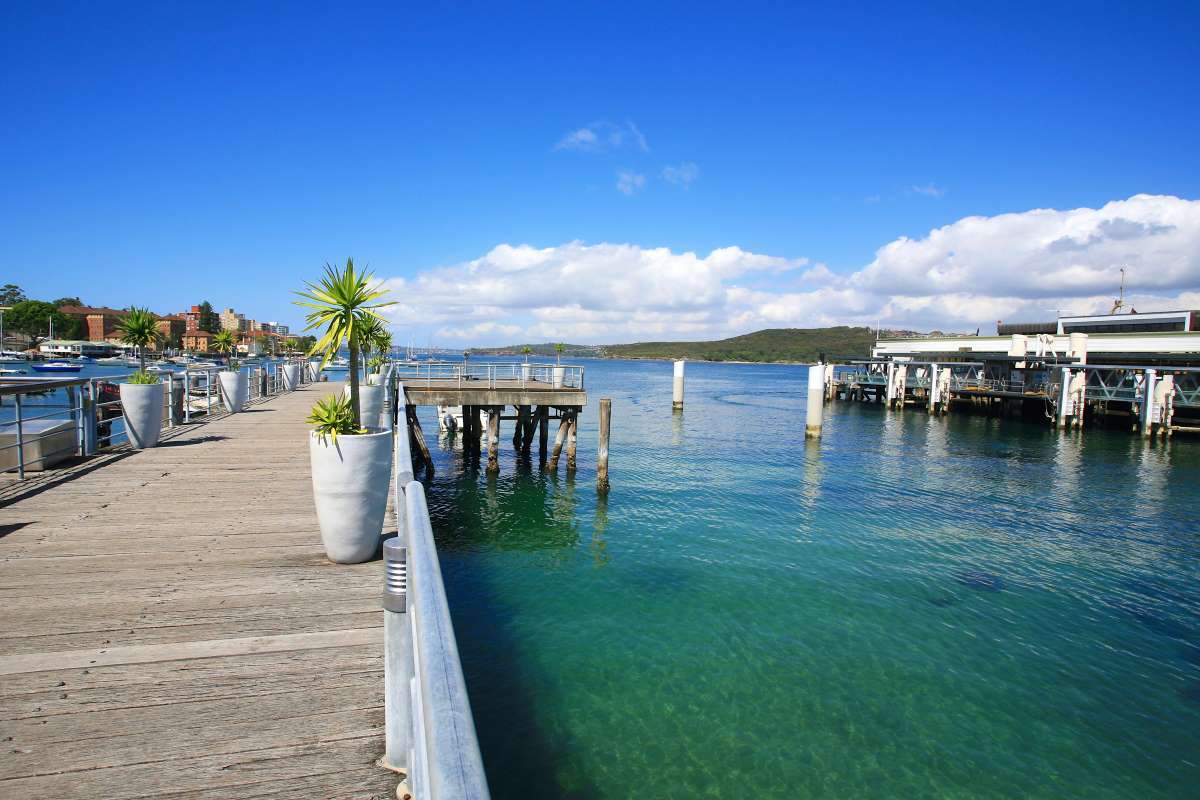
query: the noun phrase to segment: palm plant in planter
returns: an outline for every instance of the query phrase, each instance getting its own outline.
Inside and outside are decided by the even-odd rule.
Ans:
[[[561,365],[561,356],[565,349],[564,343],[556,343],[554,347],[556,354],[556,365],[553,370],[552,379],[552,384],[554,388],[561,388],[564,382],[564,369]]]
[[[235,356],[237,348],[237,341],[233,331],[223,330],[214,335],[211,343],[220,352],[227,353],[227,366],[219,373],[220,391],[222,401],[227,410],[232,413],[239,412],[242,408],[248,393],[248,376],[241,372]]]
[[[321,355],[323,368],[345,343],[349,349],[348,397],[326,396],[315,405],[308,421],[315,426],[310,435],[310,456],[315,502],[323,545],[329,560],[341,563],[357,563],[372,558],[379,548],[391,474],[391,432],[364,425],[364,421],[377,424],[382,406],[383,387],[359,386],[358,364],[363,340],[361,332],[368,320],[382,320],[377,310],[393,303],[379,301],[387,293],[371,285],[371,275],[357,272],[351,259],[341,271],[327,264],[325,276],[317,283],[308,283],[297,304],[310,310],[306,316],[307,330],[324,329],[308,355]]]
[[[131,446],[137,450],[156,446],[161,429],[164,404],[164,388],[157,376],[146,372],[146,348],[161,341],[162,337],[156,316],[145,308],[131,307],[126,315],[117,325],[117,332],[121,341],[138,349],[140,366],[139,371],[131,375],[128,382],[120,384],[119,390],[126,431]]]
[[[521,351],[524,356],[524,363],[522,366],[522,374],[523,378],[527,383],[530,379],[531,375],[531,366],[529,362],[530,355],[533,351],[532,347],[526,345],[523,346]]]

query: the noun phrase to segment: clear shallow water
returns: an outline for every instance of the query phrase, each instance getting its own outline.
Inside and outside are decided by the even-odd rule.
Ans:
[[[497,798],[1195,797],[1200,775],[1200,441],[1181,439],[1164,446],[1110,431],[1063,437],[1046,428],[960,415],[939,419],[848,404],[828,407],[820,444],[804,443],[804,370],[800,367],[688,364],[687,410],[671,415],[669,363],[586,362],[590,404],[580,420],[579,471],[572,481],[517,462],[506,421],[499,478],[465,467],[460,453],[443,440],[429,497],[449,596],[492,789]],[[606,503],[594,492],[596,405],[600,396],[613,397],[612,491]]]

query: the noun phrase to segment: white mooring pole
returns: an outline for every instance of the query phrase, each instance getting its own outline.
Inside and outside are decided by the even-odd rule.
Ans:
[[[821,434],[823,410],[823,391],[824,365],[816,364],[809,367],[808,379],[806,421],[805,434],[806,438],[819,438]]]
[[[673,392],[672,410],[682,410],[684,405],[684,360],[675,360],[674,365]]]

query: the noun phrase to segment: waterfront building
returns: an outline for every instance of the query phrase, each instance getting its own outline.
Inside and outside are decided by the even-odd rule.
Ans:
[[[124,310],[101,307],[66,305],[57,309],[64,315],[80,321],[86,326],[88,340],[94,342],[103,342],[117,337],[116,326],[129,313]]]
[[[271,331],[285,337],[289,335],[289,326],[276,323],[273,321],[267,324],[269,324]]]
[[[185,319],[187,332],[207,331],[212,332],[220,329],[221,321],[217,314],[204,304],[192,306],[190,310],[182,312],[178,315]]]
[[[187,330],[185,318],[180,314],[161,316],[156,324],[166,346],[179,347],[183,337]]]
[[[198,330],[189,330],[182,335],[182,346],[184,350],[205,353],[209,352],[211,348],[211,341],[214,335],[208,331]]]
[[[219,315],[221,329],[231,331],[235,333],[242,333],[247,331],[247,321],[244,315],[235,312],[233,308],[227,308]]]
[[[37,349],[45,358],[78,358],[82,357],[97,358],[109,357],[120,353],[120,348],[107,343],[99,343],[81,340],[63,340],[55,339],[42,342]]]

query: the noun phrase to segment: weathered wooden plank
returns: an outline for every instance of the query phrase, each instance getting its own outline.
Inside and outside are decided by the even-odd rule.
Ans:
[[[382,748],[382,620],[378,605],[381,565],[334,566],[323,558],[312,505],[304,416],[317,396],[341,389],[329,384],[274,398],[253,411],[180,428],[155,449],[112,459],[24,497],[9,485],[0,498],[8,531],[0,547],[0,721],[12,751],[0,763],[0,795],[7,797],[390,797],[396,776],[373,765]]]

